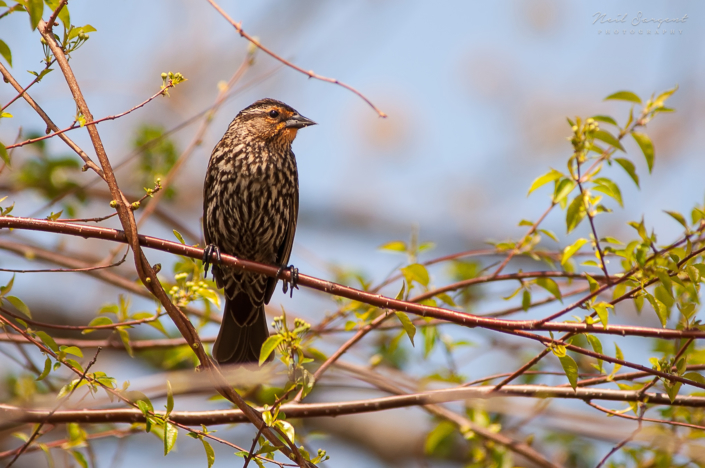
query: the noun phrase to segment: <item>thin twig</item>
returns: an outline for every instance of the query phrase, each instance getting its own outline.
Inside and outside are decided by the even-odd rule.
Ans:
[[[640,408],[639,413],[638,421],[638,425],[637,429],[632,432],[629,436],[619,443],[608,452],[605,456],[596,466],[596,468],[602,467],[609,457],[635,438],[636,435],[641,431],[642,427],[643,416],[646,409],[646,407],[643,403],[639,403]]]
[[[288,67],[306,75],[307,76],[318,80],[335,84],[340,86],[352,92],[365,101],[369,106],[373,108],[378,115],[384,119],[388,116],[379,109],[366,97],[360,92],[354,88],[336,79],[319,75],[310,70],[306,70],[295,65],[291,62],[283,58],[264,46],[256,39],[245,32],[241,27],[241,23],[237,23],[213,0],[207,1],[233,26],[241,37],[243,37],[259,49]]]
[[[25,451],[37,436],[38,436],[41,429],[51,417],[65,402],[69,400],[75,391],[85,378],[88,371],[96,361],[99,354],[102,348],[98,348],[92,360],[89,362],[81,376],[71,390],[47,415],[45,419],[41,421],[25,444],[19,449],[15,456],[5,468],[10,468],[15,462]]]
[[[171,80],[170,80],[166,86],[149,98],[141,103],[126,111],[119,114],[109,116],[80,125],[74,122],[71,126],[44,136],[31,139],[15,144],[5,147],[9,149],[20,147],[48,139],[65,133],[75,129],[92,126],[105,121],[118,119],[144,106],[159,96],[163,95],[168,89],[175,86]]]

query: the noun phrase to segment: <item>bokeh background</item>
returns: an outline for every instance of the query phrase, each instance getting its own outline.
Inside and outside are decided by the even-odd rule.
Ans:
[[[480,2],[379,1],[327,2],[313,0],[240,2],[222,0],[221,5],[243,28],[277,53],[302,67],[353,85],[390,116],[384,120],[355,95],[337,86],[307,78],[260,53],[220,110],[175,183],[176,197],[163,203],[164,210],[196,236],[200,235],[202,182],[210,151],[238,111],[259,98],[272,97],[286,102],[320,125],[301,131],[294,145],[300,174],[300,219],[292,261],[304,273],[331,279],[340,271],[358,271],[379,282],[405,259],[376,250],[383,242],[408,238],[413,229],[437,246],[426,258],[520,237],[526,228],[516,226],[521,219],[535,220],[549,204],[547,188],[526,197],[531,181],[552,167],[562,170],[571,151],[565,117],[609,114],[624,123],[630,105],[602,98],[624,88],[645,97],[677,85],[681,88],[668,103],[678,112],[659,116],[647,127],[656,148],[656,165],[650,176],[633,140],[625,142],[642,180],[640,190],[619,170],[611,169],[626,201],[623,209],[612,203],[615,214],[597,218],[600,235],[628,236],[626,221],[645,217],[664,243],[676,237],[678,226],[662,210],[686,212],[703,200],[705,77],[703,2],[512,0]],[[73,0],[69,7],[75,25],[90,24],[98,30],[70,61],[95,118],[123,112],[159,90],[161,72],[181,72],[189,81],[129,116],[98,126],[111,159],[117,164],[132,153],[136,131],[147,122],[171,129],[212,105],[221,81],[227,81],[245,58],[249,44],[206,2],[176,0],[108,2]],[[409,466],[401,454],[419,452],[430,423],[421,411],[405,410],[315,423],[334,437],[314,442],[328,450],[334,461],[325,466]],[[18,276],[14,292],[40,317],[68,317],[74,323],[86,323],[108,296],[117,297],[118,290],[82,276],[80,290],[73,275]],[[40,70],[42,55],[37,33],[31,33],[23,15],[0,22],[0,37],[13,49],[13,74],[24,85],[32,78],[24,70]],[[71,125],[76,110],[60,71],[54,71],[30,92],[61,128]],[[165,462],[150,436],[138,436],[128,452],[115,440],[96,445],[112,454],[98,466],[128,466],[150,460]],[[488,374],[516,356],[515,350],[498,348],[486,353],[471,348],[460,370],[468,379]],[[336,307],[326,297],[302,290],[291,300],[278,293],[273,302],[313,321]],[[136,364],[121,354],[104,353],[103,364],[116,378],[149,385],[156,369]],[[7,110],[15,116],[0,124],[0,141],[13,142],[21,125],[24,131],[44,131],[42,121],[21,101]],[[686,23],[642,26],[594,24],[598,12],[608,17],[687,18]],[[183,440],[167,462],[174,467],[204,464],[200,442]],[[11,234],[73,252],[85,244],[76,240],[30,233]],[[16,197],[14,215],[48,215],[56,206],[34,213],[44,202],[42,197]],[[567,238],[563,215],[555,211],[544,224],[559,235],[562,247],[585,233],[586,225]],[[179,150],[189,144],[199,123],[172,133]],[[156,221],[145,224],[142,233],[173,239],[172,231]],[[118,171],[118,180],[139,190],[132,163]],[[560,428],[560,410],[545,413],[539,423],[550,429]],[[82,206],[82,217],[108,213],[107,202]],[[37,265],[0,252],[0,266]],[[48,153],[55,155],[70,153],[56,137],[48,142]],[[216,446],[216,467],[233,462],[226,449]],[[72,131],[70,135],[82,148],[91,148],[86,131]],[[506,296],[513,287],[502,285],[485,290],[488,297]],[[475,343],[490,343],[492,335],[462,330]],[[247,440],[248,430],[222,428],[220,433]],[[640,344],[627,343],[627,358],[639,361]],[[411,372],[426,373],[442,356],[434,356]],[[171,257],[150,252],[150,261],[171,265]],[[0,103],[15,96],[9,85],[1,85]],[[483,301],[480,312],[496,309],[502,300]],[[0,364],[0,372],[8,375],[17,370],[10,362]],[[134,298],[132,307],[150,309],[150,302]],[[443,284],[446,272],[438,268],[433,282]],[[33,154],[29,148],[16,151],[14,159]],[[6,187],[12,179],[12,171],[1,174]],[[94,177],[86,172],[77,179],[82,184]],[[42,460],[27,456],[25,467]],[[351,354],[363,363],[370,356]],[[12,276],[0,273],[0,284]],[[380,433],[390,438],[380,445]],[[600,420],[585,422],[599,428]],[[599,429],[590,435],[600,441]]]

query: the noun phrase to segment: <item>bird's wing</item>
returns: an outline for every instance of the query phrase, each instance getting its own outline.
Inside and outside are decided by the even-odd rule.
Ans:
[[[202,223],[204,239],[204,247],[210,245],[212,241],[209,236],[208,221],[208,217],[209,213],[207,206],[209,200],[207,195],[204,189],[203,204],[203,214]],[[222,278],[219,267],[213,263],[211,269],[212,267],[213,276],[216,282],[217,287],[219,288],[223,287],[223,283]],[[212,183],[209,179],[212,175],[209,169],[206,174],[206,180],[204,185],[207,187]]]
[[[289,260],[293,245],[297,222],[299,203],[298,186],[294,193],[291,208],[292,210],[284,240],[279,248],[275,262],[277,265],[286,266]],[[267,287],[265,295],[265,304],[268,304],[276,287],[278,280],[274,278],[268,278]]]

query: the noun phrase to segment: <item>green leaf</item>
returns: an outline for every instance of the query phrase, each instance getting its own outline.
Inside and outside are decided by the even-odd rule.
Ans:
[[[556,282],[551,278],[537,278],[535,282],[539,286],[543,288],[553,295],[554,297],[562,302],[562,296],[559,288]]]
[[[611,117],[610,116],[602,115],[597,115],[590,117],[594,120],[600,122],[608,123],[615,126],[618,126],[617,122]]]
[[[664,210],[665,214],[666,213],[673,218],[678,222],[686,229],[690,228],[689,227],[687,222],[683,215],[675,211],[670,211]]]
[[[378,250],[395,252],[406,252],[407,248],[406,243],[402,241],[391,241],[379,247],[378,246]]]
[[[683,383],[679,382],[675,382],[670,385],[666,384],[664,386],[667,393],[672,404],[674,402]]]
[[[622,352],[618,345],[614,342],[616,358],[620,360],[624,360],[624,357]],[[615,363],[612,371],[610,374],[610,380],[617,373],[622,366],[622,364],[616,363]]]
[[[167,421],[165,422],[164,441],[164,455],[166,456],[173,448],[176,442],[178,434],[178,429],[172,424]]]
[[[531,295],[530,291],[526,290],[524,290],[522,296],[522,308],[524,311],[528,311],[531,305]]]
[[[129,334],[126,328],[124,327],[117,327],[117,330],[122,342],[130,357],[134,357],[134,354],[132,348],[130,344]]]
[[[654,105],[659,108],[663,106],[666,100],[674,93],[678,90],[678,86],[675,86],[675,87],[666,91],[665,91],[659,95],[658,96],[654,101]]]
[[[168,418],[174,407],[174,400],[172,387],[169,380],[166,381],[167,385],[167,396],[166,413],[166,417]]]
[[[628,174],[637,186],[639,188],[639,178],[636,172],[635,165],[629,160],[625,158],[613,158]]]
[[[683,375],[684,378],[694,381],[701,384],[705,385],[705,378],[700,374],[696,372],[688,372]]]
[[[186,244],[184,239],[181,233],[174,229],[173,232],[173,233],[179,242],[183,245],[185,245]]]
[[[556,236],[552,231],[544,229],[538,229],[539,232],[544,234],[554,241],[557,242],[559,242],[558,238]]]
[[[83,354],[79,347],[73,346],[60,346],[60,351],[66,354],[71,354],[79,357],[83,357]]]
[[[583,238],[579,238],[581,239],[576,240],[573,244],[564,248],[561,260],[561,265],[564,265],[580,248],[588,242],[588,240]]]
[[[654,272],[661,282],[666,292],[673,298],[672,285],[673,282],[670,276],[668,270],[659,268],[654,271]]]
[[[56,353],[60,352],[59,351],[59,348],[53,338],[45,332],[43,331],[39,331],[35,333],[45,345],[49,348]]]
[[[6,296],[5,299],[12,304],[15,308],[26,316],[31,319],[32,318],[31,313],[27,306],[26,306],[22,300],[15,296]]]
[[[601,302],[594,305],[594,309],[603,325],[605,328],[608,326],[609,314],[608,308],[612,308],[613,310],[614,306],[606,302]]]
[[[418,247],[418,251],[419,253],[430,250],[434,249],[437,245],[433,242],[423,242],[425,243],[421,243]]]
[[[207,460],[208,468],[211,468],[214,463],[215,457],[214,451],[208,441],[201,437],[201,441],[203,444],[207,458]]]
[[[669,313],[667,308],[665,304],[656,298],[652,295],[647,293],[646,297],[655,311],[663,327],[665,328],[667,323]]]
[[[395,299],[398,300],[403,300],[405,291],[406,284],[403,280],[402,282],[401,288],[400,290],[396,296]]]
[[[604,142],[616,148],[623,152],[626,152],[619,140],[615,136],[608,132],[604,130],[598,130],[593,133],[595,138]]]
[[[531,194],[535,190],[546,184],[559,179],[564,176],[562,173],[554,169],[550,169],[552,170],[534,180],[528,192],[527,196]]]
[[[4,144],[0,142],[0,157],[6,165],[10,166],[10,158],[9,153],[8,153]]]
[[[594,186],[594,190],[605,194],[611,197],[617,201],[622,208],[623,206],[623,202],[621,192],[617,184],[610,179],[606,178],[597,178],[592,181],[597,185]]]
[[[88,326],[96,326],[109,325],[113,324],[113,321],[108,317],[103,316],[99,316],[92,319]],[[82,334],[87,334],[96,331],[96,329],[86,329],[82,331]]]
[[[457,305],[451,296],[445,293],[441,293],[434,296],[437,298],[447,305],[453,307],[457,307]]]
[[[293,426],[288,422],[283,420],[277,420],[275,423],[289,439],[290,441],[294,441],[295,439],[295,430]]]
[[[604,100],[621,100],[635,103],[640,104],[642,103],[641,99],[635,93],[628,91],[620,91],[606,97]]]
[[[43,0],[26,0],[25,5],[29,14],[32,31],[37,28],[39,22],[41,21],[44,7],[44,3]]]
[[[566,211],[566,220],[567,232],[569,233],[578,226],[586,214],[583,194],[579,193],[572,201],[568,207]]]
[[[433,455],[439,445],[456,431],[456,426],[452,423],[448,421],[442,421],[429,432],[426,438],[424,448],[426,455]]]
[[[9,47],[4,41],[0,40],[0,54],[8,63],[11,68],[12,66],[12,56],[11,51]]]
[[[82,452],[81,452],[77,450],[72,450],[71,453],[78,464],[83,468],[88,468],[88,464],[86,459]]]
[[[416,328],[406,313],[397,311],[395,314],[401,323],[403,328],[410,340],[414,347],[414,337],[416,333]]]
[[[575,181],[566,178],[556,182],[553,199],[554,203],[559,203],[574,189],[576,185]]]
[[[633,137],[641,149],[645,157],[650,174],[653,167],[655,155],[653,145],[649,137],[645,134],[637,132],[632,131],[631,133]]]
[[[602,345],[598,337],[590,334],[585,334],[588,341],[595,352],[599,354],[603,354],[603,350]],[[603,371],[602,366],[603,362],[601,359],[597,359],[598,365],[598,370],[602,373]]]
[[[276,348],[283,340],[285,336],[278,334],[272,335],[266,340],[262,346],[259,359],[259,365],[261,366],[269,357]]]
[[[149,416],[149,413],[153,413],[154,409],[152,404],[149,398],[143,393],[139,391],[126,391],[124,395],[129,401],[133,403],[139,405],[140,409],[145,416]],[[144,403],[141,406],[140,403]]]
[[[574,390],[577,388],[578,370],[577,364],[573,358],[567,355],[559,358],[560,362],[567,377],[571,385]]]
[[[47,377],[52,367],[52,363],[51,359],[47,356],[45,362],[44,369],[41,374],[37,377],[36,381],[40,381]]]
[[[688,303],[681,307],[679,305],[679,308],[684,317],[688,320],[690,320],[690,319],[697,310],[697,307],[695,303]]]
[[[405,267],[401,268],[401,270],[408,283],[415,281],[424,286],[427,287],[429,283],[430,279],[428,272],[425,266],[417,263],[416,264],[412,264]]]

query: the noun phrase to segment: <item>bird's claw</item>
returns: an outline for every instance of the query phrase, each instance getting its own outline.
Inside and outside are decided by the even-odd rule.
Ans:
[[[216,264],[219,264],[222,260],[219,248],[215,244],[210,244],[205,247],[202,262],[203,260],[204,272],[204,279],[206,279],[208,274],[209,268],[212,266],[211,272],[212,270],[213,276],[216,268]]]
[[[299,273],[298,269],[292,265],[288,266],[281,266],[278,270],[276,276],[276,280],[282,279],[283,283],[283,294],[290,292],[290,297],[293,297],[293,290],[298,289]],[[290,275],[290,279],[283,279],[279,277],[283,271],[288,271]]]

